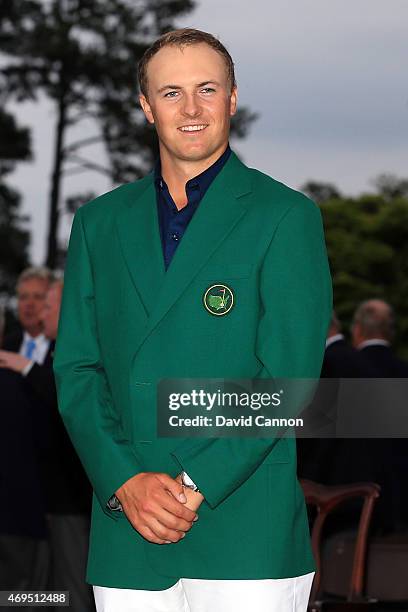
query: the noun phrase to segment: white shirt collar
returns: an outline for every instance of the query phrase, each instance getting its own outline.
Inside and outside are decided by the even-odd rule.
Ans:
[[[326,348],[336,342],[344,339],[344,335],[340,333],[339,333],[327,338],[326,343]]]
[[[371,346],[384,346],[389,347],[391,343],[383,339],[378,338],[374,338],[372,339],[366,340],[362,342],[357,346],[357,350],[360,350],[366,347]]]
[[[29,341],[34,340],[35,342],[35,348],[33,352],[32,360],[42,365],[43,364],[49,348],[50,340],[42,333],[35,337],[33,337],[24,329],[22,345],[21,343],[19,354],[24,355],[26,346]]]

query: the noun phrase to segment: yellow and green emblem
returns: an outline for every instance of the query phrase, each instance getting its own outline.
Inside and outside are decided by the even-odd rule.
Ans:
[[[234,304],[234,297],[233,290],[225,284],[214,284],[207,288],[204,294],[203,299],[204,306],[209,313],[218,316],[223,316],[230,312]]]

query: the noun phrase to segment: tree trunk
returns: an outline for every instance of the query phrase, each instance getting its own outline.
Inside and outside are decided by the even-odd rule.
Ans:
[[[48,233],[46,265],[51,269],[55,269],[57,264],[58,250],[59,205],[61,186],[61,178],[63,159],[64,136],[67,123],[67,108],[66,93],[63,89],[58,104],[58,120],[55,140],[54,161],[54,165],[51,180],[51,184],[49,206],[49,228]]]

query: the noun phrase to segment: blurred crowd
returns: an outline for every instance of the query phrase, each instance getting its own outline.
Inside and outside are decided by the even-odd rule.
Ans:
[[[82,612],[94,610],[92,594],[85,578],[92,490],[64,427],[58,411],[52,364],[63,286],[62,278],[55,277],[47,268],[27,268],[18,278],[16,289],[18,324],[13,331],[4,330],[4,316],[0,321],[0,378],[2,405],[0,412],[0,473],[1,501],[0,514],[0,590],[41,589],[70,591],[71,610]],[[400,439],[304,439],[298,441],[298,475],[324,484],[344,484],[359,481],[372,481],[381,484],[382,494],[374,519],[374,530],[381,533],[394,532],[407,527],[404,511],[408,504],[403,485],[403,475],[407,469],[407,441]],[[335,313],[329,327],[321,378],[407,378],[408,364],[396,356],[393,349],[395,318],[393,310],[384,300],[372,299],[359,304],[355,311],[348,342]]]

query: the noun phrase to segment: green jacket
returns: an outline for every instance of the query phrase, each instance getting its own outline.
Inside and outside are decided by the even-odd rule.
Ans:
[[[314,571],[303,495],[296,477],[296,452],[294,439],[235,439],[158,438],[156,434],[156,382],[162,378],[196,378],[319,377],[332,304],[331,283],[319,209],[307,197],[255,170],[249,169],[233,153],[205,194],[166,273],[159,232],[153,175],[120,187],[81,207],[75,215],[69,245],[59,328],[54,361],[60,412],[94,489],[91,535],[87,579],[94,585],[153,590],[168,588],[181,577],[212,579],[254,579],[291,577]],[[206,497],[199,510],[199,519],[183,540],[175,544],[159,545],[147,542],[132,528],[125,515],[107,509],[107,500],[128,478],[141,471],[160,471],[176,476],[184,468]],[[213,316],[203,305],[204,290],[216,282],[227,284],[234,292],[235,305],[226,316]]]

